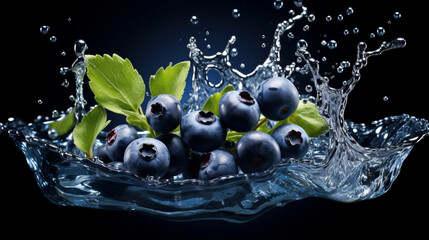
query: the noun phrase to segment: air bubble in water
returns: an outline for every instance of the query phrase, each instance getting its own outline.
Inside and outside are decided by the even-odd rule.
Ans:
[[[281,9],[283,5],[283,1],[281,0],[275,0],[273,4],[274,4],[274,8],[277,10]]]
[[[234,57],[238,55],[238,50],[236,48],[232,48],[230,52],[231,57]]]
[[[233,9],[232,14],[233,17],[235,18],[239,18],[240,16],[240,11],[239,13],[238,9]]]
[[[385,29],[383,27],[379,27],[377,30],[377,35],[380,36],[381,36],[385,34]]]
[[[49,31],[50,27],[46,25],[44,25],[40,27],[40,33],[45,34],[47,34]]]
[[[337,46],[337,42],[335,40],[331,40],[327,43],[327,47],[332,50],[333,48],[334,50]]]
[[[401,18],[401,13],[399,12],[395,12],[393,15],[394,19],[398,19]]]
[[[49,40],[51,41],[49,42],[55,43],[57,40],[56,36],[51,36]]]
[[[191,23],[195,25],[198,23],[198,18],[196,16],[192,16],[190,20]]]

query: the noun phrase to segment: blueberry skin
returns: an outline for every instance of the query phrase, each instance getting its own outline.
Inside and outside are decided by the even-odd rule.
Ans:
[[[259,172],[266,170],[281,160],[281,155],[280,148],[275,140],[269,134],[262,132],[256,131],[252,131],[247,133],[240,138],[235,147],[234,157],[239,166],[244,173],[248,173]]]
[[[161,94],[154,97],[149,101],[147,105],[146,112],[147,121],[151,128],[160,133],[167,133],[172,131],[180,125],[182,117],[182,108],[180,103],[174,96],[166,94]]]
[[[187,114],[183,117],[180,127],[181,137],[187,146],[191,148],[192,150],[200,152],[208,152],[216,149],[223,145],[226,138],[227,129],[222,123],[220,119],[212,113],[207,111],[195,111]]]
[[[277,120],[277,121],[285,119],[291,115],[296,109],[298,105],[299,101],[299,94],[296,88],[293,83],[289,80],[285,78],[281,77],[273,77],[264,81],[258,88],[255,93],[256,98],[260,108],[261,113],[267,118],[273,120]]]
[[[103,144],[103,145],[99,147],[94,149],[93,154],[95,156],[101,161],[105,163],[109,163],[113,161],[108,157],[106,149],[106,145],[108,144]]]
[[[130,143],[126,149],[124,155],[124,167],[131,172],[141,177],[153,176],[157,178],[164,176],[167,172],[170,162],[170,157],[168,149],[162,142],[156,139],[150,138],[139,138]]]
[[[281,151],[282,158],[302,158],[307,152],[310,146],[309,141],[309,137],[306,131],[299,126],[295,124],[290,123],[286,124],[280,126],[273,131],[271,135],[275,139],[279,146]]]
[[[180,137],[174,134],[170,133],[163,133],[155,138],[159,140],[165,144],[168,149],[170,156],[170,164],[167,172],[164,177],[168,178],[182,173],[184,177],[189,175],[188,172],[190,167],[189,152],[188,148]]]
[[[128,145],[134,140],[140,138],[135,128],[130,125],[126,124],[121,124],[112,129],[107,135],[105,149],[106,147],[106,152],[110,160],[115,161],[123,161],[124,152]]]
[[[231,91],[224,94],[221,98],[219,102],[219,115],[220,119],[224,122],[226,126],[232,130],[239,132],[246,132],[251,130],[258,124],[260,117],[260,111],[259,106],[257,102],[251,95],[251,94],[245,91]]]
[[[215,150],[205,154],[205,160],[201,163],[199,172],[198,179],[203,180],[208,180],[213,179],[220,176],[236,174],[238,173],[238,168],[235,162],[234,158],[229,152],[222,150]]]

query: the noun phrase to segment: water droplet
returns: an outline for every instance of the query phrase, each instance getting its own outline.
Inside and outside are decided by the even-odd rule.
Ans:
[[[68,18],[67,21],[70,22],[73,20],[70,18]]]
[[[70,87],[69,86],[69,83],[67,79],[65,79],[63,83],[60,85],[66,88]]]
[[[307,49],[308,45],[307,43],[304,39],[300,39],[297,43],[297,49]]]
[[[55,119],[59,117],[59,112],[57,110],[53,110],[52,113],[52,118]]]
[[[383,101],[387,102],[389,99],[387,96],[384,96],[383,99]]]
[[[191,23],[195,25],[198,24],[198,18],[196,16],[192,16],[190,20]]]
[[[378,27],[377,31],[377,35],[380,36],[384,35],[385,33],[385,29],[382,27]]]
[[[321,43],[322,46],[325,46],[327,44],[326,40],[322,40]]]
[[[61,54],[61,56],[66,56],[66,52],[64,51],[62,51]]]
[[[327,60],[327,59],[324,55],[322,58],[323,63],[324,62],[328,61]]]
[[[307,93],[308,92],[309,93],[313,91],[313,87],[310,85],[306,85],[305,89]]]
[[[343,68],[350,67],[350,65],[351,65],[349,61],[342,61],[340,64]]]
[[[292,32],[288,32],[287,36],[289,37],[287,38],[293,39],[294,38],[294,34]]]
[[[314,14],[310,14],[307,18],[308,22],[314,22],[316,17],[315,16]]]
[[[261,45],[262,48],[265,48],[266,46],[265,42],[264,44],[263,42]]]
[[[74,45],[74,51],[76,56],[79,57],[83,57],[85,53],[85,52],[88,48],[88,47],[85,41],[81,39],[80,39],[76,41]]]
[[[245,64],[243,63],[241,63],[240,66],[240,68],[243,68],[241,69],[245,68]]]
[[[56,130],[52,128],[53,129],[49,129],[48,132],[48,134],[49,138],[54,139],[56,139],[58,136],[58,134]]]
[[[240,17],[240,11],[239,13],[238,9],[233,9],[232,14],[233,18],[237,18],[236,19]]]
[[[210,33],[209,31],[206,31],[206,32],[207,37]]]
[[[398,19],[401,18],[401,13],[399,12],[395,12],[393,15],[394,19]]]
[[[51,36],[49,40],[51,41],[49,42],[55,43],[57,40],[56,36]]]
[[[349,9],[348,7],[346,11],[347,15],[352,15],[354,13],[354,9],[351,7],[349,7]]]
[[[261,36],[263,40],[264,38],[265,40],[266,36],[264,34]]]
[[[60,70],[60,74],[62,75],[66,75],[69,70],[69,68],[67,67],[61,67]]]
[[[339,14],[337,17],[338,22],[339,21],[342,21],[344,18],[342,14]]]
[[[303,31],[308,31],[310,27],[308,26],[310,25],[306,25],[303,27]]]
[[[293,16],[295,15],[295,11],[291,9],[290,11],[289,9],[289,13],[292,17]]]
[[[74,95],[70,95],[69,98],[70,101],[75,102],[76,99]]]
[[[353,30],[354,35],[355,34],[359,33],[359,30],[356,26]]]
[[[331,40],[327,43],[327,47],[332,50],[333,48],[334,50],[337,46],[337,42],[335,40]]]
[[[274,8],[277,10],[281,9],[283,5],[283,1],[281,0],[275,0],[273,4],[274,4]]]
[[[43,101],[39,99],[37,102],[39,105],[43,104]]]
[[[49,31],[50,27],[46,25],[44,25],[40,27],[40,33],[45,34],[47,34]]]
[[[210,43],[209,45],[208,43],[206,47],[208,48],[206,49],[208,49],[212,48],[211,47]]]
[[[346,28],[343,32],[344,35],[349,35],[349,32]]]
[[[326,21],[329,22],[333,19],[332,18],[329,14],[326,18]]]
[[[342,66],[338,66],[337,68],[337,72],[340,73],[341,73],[345,70],[344,69]]]
[[[230,52],[231,57],[234,57],[238,55],[238,50],[236,48],[232,48]]]
[[[373,33],[371,33],[370,36],[370,38],[375,38],[375,34]]]

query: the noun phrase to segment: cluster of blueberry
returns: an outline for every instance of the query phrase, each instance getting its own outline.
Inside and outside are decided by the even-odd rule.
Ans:
[[[259,172],[268,169],[283,158],[301,158],[309,149],[309,138],[306,132],[300,127],[294,124],[284,124],[275,129],[271,135],[255,130],[260,122],[261,114],[270,120],[283,120],[290,116],[297,108],[299,101],[299,94],[292,82],[285,78],[275,77],[263,81],[255,93],[255,98],[248,91],[230,91],[224,94],[219,101],[219,117],[209,111],[197,111],[191,112],[182,117],[182,110],[180,102],[172,96],[165,94],[157,95],[149,101],[146,111],[147,120],[152,129],[161,134],[154,138],[140,138],[137,132],[132,126],[125,124],[117,126],[107,134],[105,146],[97,149],[95,156],[104,161],[109,161],[118,168],[122,168],[142,177],[150,176],[167,178],[182,173],[184,178],[195,178],[206,180],[225,175],[237,174],[239,167],[243,173]],[[238,132],[247,132],[234,144],[226,140],[228,129]],[[180,137],[172,132],[180,126]]]

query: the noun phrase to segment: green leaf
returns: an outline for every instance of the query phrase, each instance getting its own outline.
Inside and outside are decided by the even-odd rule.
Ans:
[[[220,92],[214,94],[209,97],[206,101],[202,108],[203,111],[210,111],[214,113],[215,115],[219,117],[219,101],[222,96],[226,93],[230,91],[234,91],[235,90],[233,86],[229,84]]]
[[[301,100],[299,103],[298,107],[294,113],[286,119],[278,122],[271,130],[270,133],[280,126],[287,123],[293,123],[303,128],[307,133],[311,137],[316,137],[329,131],[329,128],[326,122],[320,115],[318,110],[314,104],[310,102],[305,103]]]
[[[190,61],[185,61],[176,64],[175,66],[169,65],[165,70],[163,67],[159,68],[155,75],[150,76],[149,84],[150,90],[152,97],[161,94],[168,94],[173,96],[180,101],[182,98],[186,84],[186,80],[190,67]]]
[[[73,131],[73,135],[74,143],[82,152],[84,152],[87,157],[92,158],[92,147],[98,134],[111,122],[107,120],[107,115],[105,109],[101,106],[97,106],[94,108],[83,117],[81,122],[77,125]]]
[[[89,85],[93,93],[98,104],[111,111],[120,114],[127,115],[126,112],[132,112],[139,113],[138,109],[144,100],[145,94],[145,85],[142,78],[137,71],[133,67],[131,63],[128,59],[124,59],[114,53],[112,57],[106,54],[102,56],[98,55],[86,55],[87,65],[87,75],[90,80]]]
[[[76,123],[76,120],[74,116],[75,111],[73,109],[70,113],[59,119],[49,124],[49,129],[55,129],[59,137],[60,136],[64,135],[70,132],[74,127]]]

